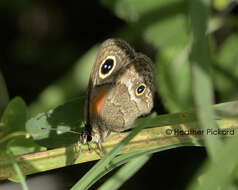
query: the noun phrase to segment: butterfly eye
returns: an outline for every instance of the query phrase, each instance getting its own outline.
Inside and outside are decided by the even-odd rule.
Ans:
[[[91,135],[87,135],[87,142],[91,142],[92,138],[92,136]]]
[[[146,86],[144,83],[141,83],[136,89],[136,95],[139,96],[140,96],[145,92]]]
[[[101,65],[99,74],[102,79],[103,79],[110,75],[114,69],[116,64],[115,57],[113,56],[108,56]]]

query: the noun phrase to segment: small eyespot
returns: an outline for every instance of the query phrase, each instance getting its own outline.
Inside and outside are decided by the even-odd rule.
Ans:
[[[100,78],[104,79],[105,78],[111,74],[114,69],[116,65],[115,57],[113,56],[108,56],[102,63],[100,67],[100,71],[99,74]]]
[[[136,89],[136,95],[139,96],[140,96],[145,92],[146,86],[144,83],[141,83]]]

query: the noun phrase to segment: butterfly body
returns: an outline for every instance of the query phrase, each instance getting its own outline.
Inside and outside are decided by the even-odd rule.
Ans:
[[[111,134],[116,132],[117,133],[131,128],[135,119],[142,115],[148,114],[151,110],[153,106],[154,84],[154,69],[150,59],[144,55],[137,53],[124,41],[116,39],[109,39],[104,42],[98,52],[97,57],[92,69],[88,89],[87,100],[85,106],[85,131],[80,138],[80,143],[84,144],[89,141],[98,143],[102,142]]]

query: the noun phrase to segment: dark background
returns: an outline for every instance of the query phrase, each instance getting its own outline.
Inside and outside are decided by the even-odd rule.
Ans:
[[[10,2],[5,0],[0,3],[0,24],[1,28],[0,33],[0,68],[5,79],[10,99],[16,96],[21,96],[29,106],[43,90],[49,85],[56,81],[63,75],[72,68],[74,62],[92,46],[112,36],[112,34],[126,23],[118,18],[110,11],[104,7],[97,1],[60,1],[56,0],[46,1],[29,1],[25,0],[20,3],[19,1]],[[133,177],[120,188],[123,189],[148,189],[152,188],[161,189],[184,189],[201,164],[207,156],[204,148],[186,147],[166,151],[154,154],[150,161]],[[96,162],[91,162],[63,168],[40,174],[28,176],[28,181],[30,189],[41,189],[44,182],[44,190],[49,185],[50,189],[68,189],[90,169]],[[0,181],[0,185],[3,190],[16,188],[20,190],[20,185],[13,184],[7,181]],[[228,29],[216,34],[221,41],[226,38],[226,33],[230,33]],[[93,189],[97,188],[99,184],[106,180],[108,176],[106,176],[95,185]],[[233,7],[232,13],[237,13],[237,8]],[[166,110],[160,108],[160,113],[166,113]],[[162,104],[159,99],[157,106]],[[46,180],[45,176],[51,180]]]
[[[86,1],[83,4],[79,1],[72,1],[68,2],[62,1],[49,1],[44,1],[26,2],[26,4],[16,3],[15,5],[9,4],[0,7],[1,37],[0,35],[1,47],[1,69],[5,79],[9,93],[10,98],[17,96],[21,96],[29,105],[43,89],[55,81],[72,67],[74,62],[93,45],[104,40],[110,36],[116,29],[124,24],[121,20],[117,19],[110,11],[100,5],[98,1],[94,2]]]

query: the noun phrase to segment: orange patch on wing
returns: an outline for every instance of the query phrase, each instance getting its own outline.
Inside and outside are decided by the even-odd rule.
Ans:
[[[101,89],[98,93],[92,100],[91,110],[93,114],[98,115],[99,115],[104,104],[106,98],[107,92],[106,88],[102,88],[104,89]]]

